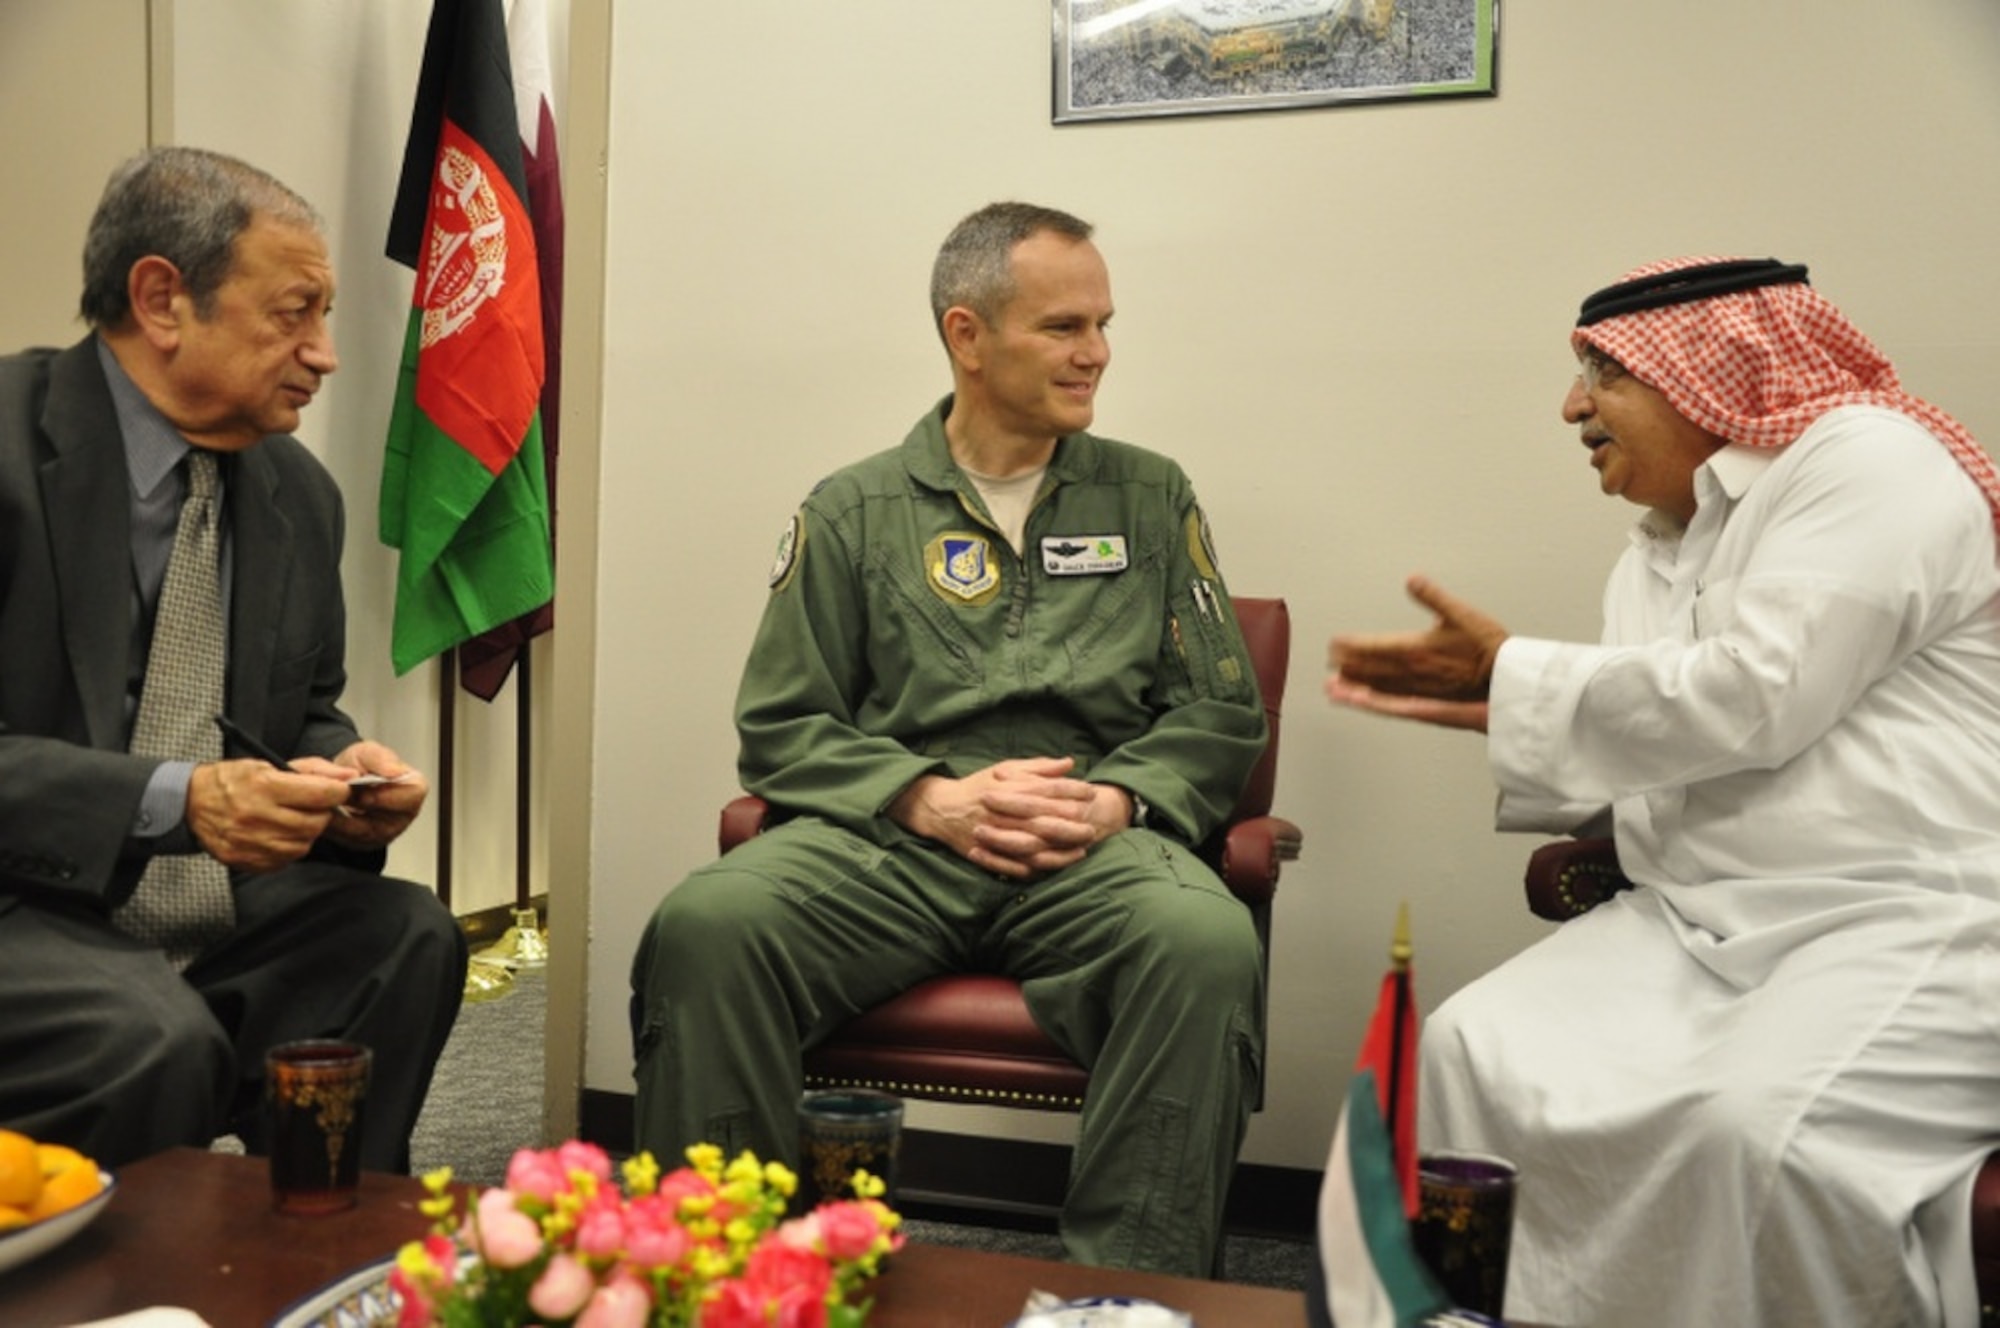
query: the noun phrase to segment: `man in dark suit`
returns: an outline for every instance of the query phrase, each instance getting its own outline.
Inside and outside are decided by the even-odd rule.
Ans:
[[[429,889],[380,875],[388,846],[420,812],[428,784],[389,748],[363,739],[338,704],[345,682],[341,495],[324,467],[289,433],[336,359],[327,319],[335,292],[323,225],[306,201],[260,170],[218,154],[166,147],[142,154],[114,172],[86,237],[82,311],[93,333],[73,347],[0,357],[0,1125],[80,1149],[107,1166],[233,1131],[261,1151],[263,1054],[278,1042],[305,1037],[350,1037],[375,1051],[360,1154],[364,1167],[407,1169],[409,1136],[463,992],[467,946],[452,916]],[[163,665],[156,648],[193,616],[173,586],[205,578],[182,569],[192,491],[217,506],[208,559],[209,695],[164,680],[205,670]],[[178,717],[183,731],[214,745],[218,713],[241,731],[225,748],[138,739],[145,711]]]

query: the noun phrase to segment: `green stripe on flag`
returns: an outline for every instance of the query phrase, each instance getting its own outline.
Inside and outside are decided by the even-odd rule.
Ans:
[[[449,648],[542,606],[554,596],[552,555],[539,415],[534,418],[515,458],[496,476],[427,417],[415,402],[417,340],[422,310],[413,310],[402,372],[388,436],[379,516],[381,541],[400,550],[391,650],[393,669],[400,675]]]
[[[1428,1317],[1449,1307],[1449,1298],[1415,1253],[1388,1131],[1381,1115],[1373,1073],[1364,1071],[1351,1080],[1347,1103],[1348,1161],[1362,1235],[1375,1276],[1393,1307],[1397,1325],[1420,1325]]]

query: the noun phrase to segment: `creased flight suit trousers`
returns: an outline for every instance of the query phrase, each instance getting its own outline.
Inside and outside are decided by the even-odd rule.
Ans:
[[[665,898],[638,946],[633,973],[638,1145],[672,1167],[688,1144],[704,1141],[797,1165],[801,1053],[857,1013],[935,974],[968,969],[1008,973],[1022,980],[1030,1008],[1041,1027],[1092,1072],[1060,1227],[1067,1255],[1076,1262],[1207,1277],[1216,1271],[1222,1208],[1259,1079],[1263,1047],[1262,964],[1249,912],[1192,852],[1172,838],[1134,828],[1100,843],[1084,861],[1034,883],[1005,882],[931,844],[914,840],[892,850],[822,821],[805,818],[773,828],[695,873]]]

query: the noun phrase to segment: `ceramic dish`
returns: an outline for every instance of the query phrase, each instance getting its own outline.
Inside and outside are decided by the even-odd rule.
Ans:
[[[91,1223],[109,1202],[116,1188],[116,1182],[110,1172],[100,1169],[102,1188],[96,1195],[76,1206],[31,1224],[11,1229],[0,1235],[0,1274],[24,1264],[61,1245]]]
[[[353,1271],[292,1304],[273,1319],[269,1328],[369,1328],[396,1323],[402,1301],[388,1284],[395,1262],[393,1255]]]
[[[1187,1314],[1148,1299],[1120,1296],[1105,1296],[1066,1300],[1056,1304],[1044,1293],[1032,1299],[1035,1305],[1009,1328],[1192,1328],[1193,1321]]]

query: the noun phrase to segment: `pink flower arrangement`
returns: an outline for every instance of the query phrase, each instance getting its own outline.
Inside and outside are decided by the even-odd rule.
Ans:
[[[574,1140],[551,1150],[520,1150],[510,1162],[505,1187],[485,1189],[460,1216],[448,1169],[427,1175],[423,1211],[437,1223],[432,1234],[401,1249],[390,1282],[402,1302],[398,1328],[520,1328],[528,1324],[590,1328],[864,1328],[872,1302],[861,1294],[885,1256],[901,1246],[900,1217],[882,1202],[883,1182],[861,1170],[852,1177],[856,1199],[825,1203],[799,1219],[784,1218],[797,1179],[788,1169],[745,1152],[725,1164],[721,1150],[703,1143],[687,1150],[688,1165],[663,1176],[649,1153],[626,1161],[619,1188],[604,1150]]]

